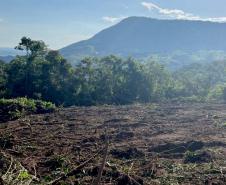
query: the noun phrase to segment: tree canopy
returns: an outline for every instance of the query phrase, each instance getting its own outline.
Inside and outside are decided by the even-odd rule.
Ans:
[[[100,58],[92,57],[85,58],[79,62],[74,67],[63,58],[58,51],[49,50],[43,41],[36,41],[24,36],[16,48],[27,52],[25,56],[18,56],[8,64],[0,61],[0,98],[9,98],[24,97],[36,99],[41,99],[53,102],[59,105],[86,105],[109,104],[128,104],[138,102],[144,103],[180,99],[217,100],[226,99],[226,74],[225,70],[226,66],[226,61],[220,61],[204,65],[198,64],[193,64],[173,72],[170,71],[161,64],[152,60],[143,62],[130,58],[124,59],[113,55]]]

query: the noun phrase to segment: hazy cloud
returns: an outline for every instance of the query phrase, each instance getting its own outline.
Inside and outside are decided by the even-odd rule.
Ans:
[[[141,5],[150,11],[155,10],[160,14],[163,15],[173,18],[185,20],[199,20],[203,21],[220,22],[226,22],[226,17],[207,18],[203,18],[199,16],[195,15],[191,13],[184,12],[183,10],[177,9],[171,9],[163,8],[153,3],[149,2],[142,2]]]
[[[3,22],[3,20],[4,19],[0,18],[0,22]]]
[[[140,4],[149,10],[156,9],[160,8],[158,6],[152,3],[148,2],[143,2]]]
[[[218,17],[216,18],[209,18],[205,19],[208,21],[217,22],[226,22],[226,17]]]
[[[122,16],[118,17],[104,16],[106,17],[102,17],[102,21],[103,20],[107,22],[113,23],[121,20],[125,18],[127,18]]]

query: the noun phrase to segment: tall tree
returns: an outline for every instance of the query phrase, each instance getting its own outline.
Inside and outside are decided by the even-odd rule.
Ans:
[[[6,66],[7,64],[3,61],[0,60],[0,98],[1,98],[5,96],[6,96],[6,92],[7,88],[6,90],[7,79]]]
[[[31,40],[30,38],[26,37],[22,37],[21,40],[21,42],[14,48],[20,50],[25,50],[26,52],[26,59],[25,72],[26,70],[25,79],[25,93],[28,97],[32,97],[32,78],[31,69],[34,61],[36,57],[44,58],[45,55],[47,51],[47,47],[43,41],[41,41]]]

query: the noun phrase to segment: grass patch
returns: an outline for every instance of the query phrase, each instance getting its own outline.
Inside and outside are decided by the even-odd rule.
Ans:
[[[7,121],[17,119],[24,116],[29,114],[40,113],[48,113],[52,112],[56,110],[56,106],[53,104],[52,103],[39,100],[36,100],[24,98],[18,98],[14,99],[0,99],[0,118],[1,116],[0,122],[3,121]]]
[[[225,128],[226,128],[226,122],[224,122],[221,126]]]

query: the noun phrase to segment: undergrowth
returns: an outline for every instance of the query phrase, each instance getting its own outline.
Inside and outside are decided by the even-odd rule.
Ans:
[[[6,121],[16,119],[24,116],[28,114],[37,113],[48,113],[52,112],[56,110],[56,106],[50,102],[40,101],[42,100],[36,100],[24,98],[18,98],[14,99],[0,99],[0,122],[2,121]]]

